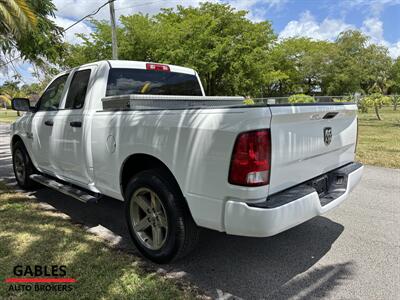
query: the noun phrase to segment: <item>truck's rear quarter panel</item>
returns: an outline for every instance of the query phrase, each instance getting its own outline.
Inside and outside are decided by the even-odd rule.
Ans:
[[[228,175],[233,145],[239,132],[264,128],[268,128],[270,123],[270,113],[267,107],[242,108],[223,108],[203,109],[148,111],[96,112],[93,117],[92,131],[93,147],[93,158],[96,186],[105,194],[122,199],[119,176],[121,167],[125,159],[133,154],[140,153],[151,155],[159,159],[169,168],[176,178],[183,193],[188,202],[192,214],[197,224],[206,227],[223,230],[222,220],[224,203],[228,199],[238,199],[244,201],[248,199],[264,199],[268,193],[268,186],[251,188],[235,186],[228,183]],[[111,135],[115,139],[116,151],[112,154],[106,146]]]

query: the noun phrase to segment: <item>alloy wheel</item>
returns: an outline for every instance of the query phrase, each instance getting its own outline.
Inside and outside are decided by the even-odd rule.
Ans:
[[[14,154],[14,164],[16,176],[18,180],[18,181],[23,182],[25,178],[25,162],[22,151],[19,149],[17,149]]]
[[[164,245],[168,234],[168,223],[166,211],[160,199],[156,193],[150,189],[145,187],[137,189],[132,197],[130,204],[132,223],[133,230],[141,243],[147,248],[153,250],[158,250]]]

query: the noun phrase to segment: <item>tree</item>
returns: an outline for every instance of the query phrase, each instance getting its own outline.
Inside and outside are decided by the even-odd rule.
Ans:
[[[393,83],[390,79],[390,73],[392,64],[392,60],[388,53],[388,48],[372,44],[368,46],[365,50],[365,58],[364,74],[363,79],[361,82],[361,86],[365,92],[366,91],[370,93],[376,90],[383,94],[387,94],[390,88]]]
[[[333,95],[353,94],[357,92],[364,94],[370,93],[371,89],[378,87],[381,93],[386,93],[390,85],[389,77],[389,73],[391,65],[391,60],[387,48],[369,43],[369,38],[359,31],[354,30],[351,30],[340,33],[335,43],[335,49],[332,53],[331,59],[332,63],[329,69],[329,73],[326,79],[327,84],[326,93]]]
[[[314,97],[308,96],[310,95],[300,94],[296,94],[294,95],[293,95],[288,98],[288,102],[291,103],[314,103],[315,101]]]
[[[140,14],[121,16],[118,30],[119,42],[119,55],[121,59],[159,62],[180,65],[194,68],[199,74],[208,95],[242,95],[254,97],[273,96],[281,96],[297,94],[351,95],[355,93],[366,94],[376,92],[387,94],[392,92],[397,83],[400,90],[398,74],[400,70],[393,67],[387,49],[370,43],[367,36],[358,31],[353,30],[341,32],[335,42],[317,41],[307,38],[292,38],[281,41],[277,40],[269,22],[251,22],[246,17],[246,11],[236,10],[227,4],[211,3],[205,2],[196,7],[186,7],[179,6],[175,9],[164,9],[159,14],[152,16]],[[89,35],[79,35],[84,42],[79,45],[65,45],[68,53],[61,62],[63,66],[72,67],[93,61],[111,58],[111,30],[108,22],[92,20],[93,32]]]
[[[6,81],[0,87],[0,106],[6,104],[7,107],[10,108],[12,99],[16,97],[20,97],[27,98],[34,102],[36,102],[39,98],[41,93],[44,89],[48,82],[45,81],[38,83],[25,84],[21,86],[19,81]]]
[[[16,97],[21,97],[23,96],[20,91],[19,86],[18,88],[19,82],[17,81],[5,81],[1,87],[0,85],[0,95],[2,95],[2,99],[9,105],[6,106],[10,107],[11,105],[11,100]],[[18,111],[18,115],[19,117],[19,113]]]
[[[111,28],[108,21],[103,21],[91,20],[94,30],[91,34],[87,35],[81,34],[77,34],[78,37],[82,39],[82,43],[78,44],[66,44],[66,51],[68,54],[64,56],[59,63],[63,66],[70,67],[74,67],[94,61],[111,59],[112,55]],[[123,33],[121,28],[118,28],[119,43],[123,43]],[[122,59],[121,51],[124,52],[124,47],[120,45],[119,50],[119,55]]]
[[[390,88],[391,90],[389,91],[393,94],[397,94],[393,96],[392,95],[393,109],[397,111],[397,106],[400,100],[400,57],[398,57],[394,62],[392,66],[391,65],[390,75],[390,79],[392,82],[392,84]]]
[[[7,108],[11,107],[11,99],[9,95],[5,94],[2,94],[0,91],[0,108],[5,107],[3,108]]]
[[[302,93],[311,94],[318,92],[320,89],[323,93],[325,89],[325,77],[330,68],[331,57],[334,46],[332,43],[324,41],[315,41],[308,38],[291,38],[283,41],[275,46],[271,53],[270,58],[274,65],[274,69],[282,72],[286,75],[280,83],[278,87],[280,90],[278,94]]]
[[[165,9],[160,13],[152,17],[145,15],[137,14],[120,17],[122,27],[118,28],[120,59],[154,61],[185,66],[193,68],[198,72],[208,95],[261,95],[263,86],[268,78],[265,74],[273,70],[267,58],[276,37],[269,22],[254,23],[246,19],[246,11],[238,11],[226,4],[203,3],[198,7],[187,7],[179,6],[175,9]],[[64,65],[73,66],[90,61],[101,59],[109,59],[111,55],[110,30],[109,25],[104,22],[93,22],[94,32],[89,36],[81,36],[84,41],[82,45],[67,47],[71,57],[64,61]]]
[[[17,50],[20,54],[20,58],[27,59],[40,63],[45,59],[50,60],[56,60],[63,52],[63,48],[61,42],[62,32],[62,28],[56,26],[54,22],[47,17],[54,16],[55,7],[51,0],[2,0],[0,3],[0,49],[3,54],[12,54]]]
[[[393,95],[392,94],[391,99],[393,106],[393,110],[396,111],[397,109],[397,107],[400,101],[400,95]]]
[[[203,81],[207,95],[239,94],[244,95],[259,95],[263,80],[262,74],[270,70],[267,61],[267,54],[276,38],[269,22],[253,23],[246,18],[246,11],[237,11],[227,4],[202,3],[198,8],[178,6],[176,11],[166,10],[154,17],[158,34],[156,41],[158,41],[157,47],[154,53],[154,58],[159,61],[192,67],[198,71]]]
[[[374,109],[378,120],[382,120],[381,116],[380,118],[379,110],[382,106],[390,104],[391,100],[390,97],[382,95],[381,93],[374,93],[370,95],[365,97],[364,96],[363,103],[368,107],[373,107]]]

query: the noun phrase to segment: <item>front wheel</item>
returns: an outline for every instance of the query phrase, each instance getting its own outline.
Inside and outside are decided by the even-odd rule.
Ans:
[[[169,174],[159,169],[143,171],[133,177],[127,186],[125,195],[126,201],[126,216],[128,228],[134,243],[137,248],[144,256],[157,263],[165,263],[182,257],[188,253],[193,249],[197,242],[199,235],[199,230],[192,218],[181,193],[174,183],[169,180]]]
[[[12,157],[13,161],[13,168],[16,180],[19,186],[24,189],[30,189],[34,187],[35,183],[31,180],[29,176],[33,174],[35,170],[28,154],[23,143],[19,140],[13,147]]]

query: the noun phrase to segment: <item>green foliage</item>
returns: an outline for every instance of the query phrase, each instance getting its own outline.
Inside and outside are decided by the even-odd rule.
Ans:
[[[0,33],[3,35],[11,34],[17,37],[21,36],[25,30],[30,30],[37,25],[38,20],[35,14],[30,6],[23,0],[4,0],[0,2]]]
[[[136,14],[119,18],[122,25],[118,32],[120,59],[152,61],[181,65],[193,68],[198,72],[208,95],[260,95],[263,86],[271,80],[271,75],[265,76],[273,67],[269,64],[268,55],[269,51],[276,39],[275,35],[269,22],[254,23],[245,18],[246,11],[237,11],[227,4],[202,3],[199,7],[187,7],[179,6],[175,9],[166,9],[154,16]],[[91,61],[102,59],[109,59],[111,55],[110,28],[107,23],[93,21],[94,31],[89,37],[81,36],[84,41],[82,45],[68,45],[69,54],[62,64],[71,67]]]
[[[392,81],[391,92],[396,94],[400,94],[400,57],[398,57],[394,62],[390,70],[390,78]]]
[[[369,107],[374,107],[376,106],[381,107],[385,105],[389,105],[391,102],[391,101],[390,97],[382,95],[383,94],[377,93],[375,93],[368,96],[364,97],[363,102]]]
[[[291,103],[314,103],[315,101],[316,100],[312,97],[308,95],[302,94],[296,94],[294,95],[293,95],[288,98],[288,102]]]
[[[178,6],[174,9],[165,9],[153,16],[138,14],[121,16],[118,29],[119,59],[146,61],[175,64],[193,68],[199,73],[207,95],[248,95],[252,97],[283,96],[295,94],[349,95],[356,93],[366,94],[377,93],[387,94],[400,92],[400,58],[393,62],[388,54],[387,48],[370,43],[367,36],[359,31],[351,30],[340,33],[335,42],[318,41],[307,38],[294,38],[278,41],[269,22],[251,22],[246,17],[246,11],[236,10],[227,4],[205,2],[196,7],[188,7]],[[111,58],[111,29],[107,21],[91,20],[93,31],[90,35],[78,34],[83,41],[80,45],[65,44],[64,48],[68,55],[63,55],[57,62],[63,67],[73,67],[94,61]],[[50,57],[55,56],[54,47],[49,44]],[[34,47],[36,42],[23,44]],[[41,0],[37,3],[47,3],[51,0]],[[33,53],[33,49],[27,49],[27,53]]]
[[[254,95],[259,94],[260,87],[264,82],[263,74],[270,68],[267,58],[268,52],[276,38],[269,22],[252,23],[245,17],[246,11],[237,11],[227,4],[202,3],[198,8],[185,8],[178,6],[177,11],[167,10],[155,17],[158,25],[161,42],[155,52],[155,58],[159,61],[192,67],[196,69],[203,81],[207,95],[246,94]]]
[[[334,48],[334,44],[324,41],[315,41],[308,38],[290,38],[276,45],[271,52],[270,59],[276,69],[281,71],[281,79],[277,85],[271,86],[272,90],[272,94],[282,95],[292,93],[305,93],[310,94],[319,88],[323,87],[326,75],[329,70],[327,67]]]
[[[255,104],[254,100],[250,98],[246,98],[243,102],[244,104],[249,105],[254,105]]]
[[[339,98],[333,98],[333,102],[338,103],[344,103],[351,102],[355,102],[355,100],[354,96],[350,95],[345,97]]]
[[[1,94],[1,91],[0,93],[0,109],[5,107],[4,106],[6,106],[8,108],[12,107],[11,106],[11,99],[8,95],[4,94]]]
[[[63,54],[63,49],[61,41],[62,33],[62,29],[55,24],[49,17],[54,17],[55,6],[51,0],[5,0],[0,2],[0,53],[7,55],[11,54],[17,50],[20,52],[22,58],[41,63],[46,59],[53,62]]]
[[[379,110],[382,106],[387,105],[388,105],[392,102],[391,101],[390,97],[382,95],[383,94],[378,93],[374,93],[370,95],[363,98],[362,103],[367,107],[373,107],[375,110],[376,115],[379,121],[381,118],[379,114]]]
[[[349,30],[351,31],[342,32],[335,43],[336,48],[331,58],[331,63],[329,67],[329,73],[327,77],[326,92],[328,94],[336,95],[351,94],[357,92],[364,94],[369,93],[374,86],[379,88],[379,92],[386,93],[388,86],[388,82],[391,59],[386,48],[369,43],[368,37],[358,31]]]
[[[252,23],[245,17],[246,11],[237,11],[227,4],[203,3],[199,6],[186,8],[179,6],[175,9],[166,9],[154,16],[136,14],[120,17],[122,26],[118,28],[119,54],[121,59],[159,62],[187,66],[197,70],[208,95],[249,95],[253,97],[274,96],[282,96],[290,94],[312,94],[317,93],[334,95],[353,94],[357,92],[364,94],[378,92],[386,94],[391,88],[400,87],[399,78],[400,65],[398,61],[393,66],[386,48],[368,43],[368,38],[359,31],[347,31],[340,34],[335,42],[317,41],[307,38],[292,38],[278,42],[269,22]],[[79,35],[84,41],[81,45],[67,45],[68,54],[61,63],[65,66],[72,67],[93,61],[111,58],[111,30],[108,22],[92,20],[94,31],[89,36]]]
[[[39,98],[41,94],[48,82],[46,78],[45,80],[39,83],[25,84],[21,86],[19,81],[5,81],[0,87],[0,108],[2,108],[5,103],[8,108],[11,108],[11,100],[16,97],[20,97],[27,98],[34,104]],[[19,116],[19,111],[18,114]]]
[[[392,95],[391,97],[391,101],[393,105],[393,110],[397,110],[397,107],[400,102],[400,95]]]
[[[18,86],[19,82],[15,81],[5,81],[1,87],[0,85],[0,103],[1,109],[5,102],[7,108],[11,108],[11,102],[12,98],[17,97],[21,97],[24,95],[21,95],[20,90]]]
[[[17,97],[21,97],[28,98],[31,100],[38,100],[40,94],[44,88],[45,83],[39,83],[25,84],[21,86],[18,81],[6,81],[0,87],[0,109],[1,107],[1,103],[5,103],[9,109],[11,106],[11,99]]]
[[[17,81],[5,81],[1,87],[0,85],[0,94],[5,95],[11,99],[15,97],[20,96],[19,82]]]
[[[88,36],[81,34],[76,35],[84,41],[80,44],[66,44],[66,51],[69,55],[65,55],[59,63],[64,66],[71,68],[94,61],[110,59],[112,54],[111,39],[111,28],[107,21],[101,21],[91,20],[92,24],[95,28],[93,32]],[[120,53],[124,51],[124,47],[120,44],[123,43],[122,29],[118,29],[118,35],[120,46]],[[123,57],[121,53],[119,57]]]

